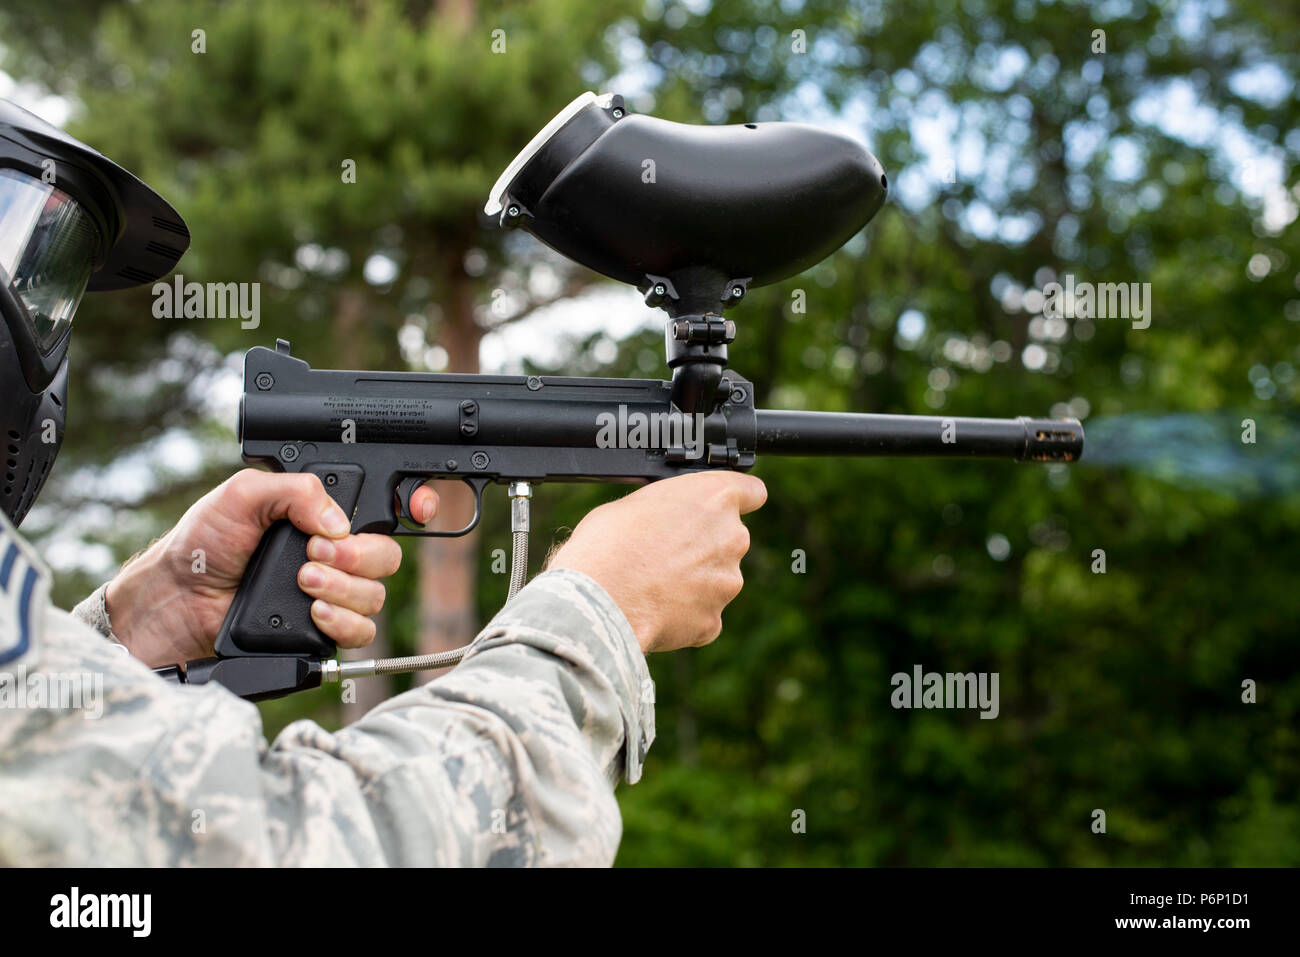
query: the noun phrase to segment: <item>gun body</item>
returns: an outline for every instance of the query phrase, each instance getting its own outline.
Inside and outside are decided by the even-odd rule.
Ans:
[[[491,484],[591,481],[640,483],[706,469],[749,470],[758,455],[914,456],[992,457],[1069,462],[1082,450],[1082,428],[1072,420],[994,419],[755,410],[751,383],[728,370],[705,414],[685,417],[672,403],[673,383],[660,380],[314,370],[291,354],[283,339],[274,350],[254,347],[245,358],[245,391],[240,408],[240,436],[244,460],[280,471],[314,473],[351,518],[353,532],[446,537],[466,534],[480,521],[483,490]],[[310,620],[311,599],[297,587],[297,571],[306,560],[307,536],[284,520],[269,528],[251,561],[215,645],[216,657],[162,670],[171,678],[193,684],[214,680],[253,700],[318,686],[336,648]],[[464,528],[438,532],[420,527],[408,510],[411,495],[421,484],[434,479],[461,479],[475,492],[475,515]]]
[[[358,501],[354,531],[404,534],[392,495],[403,480],[438,478],[504,482],[514,479],[541,481],[648,481],[688,470],[724,466],[747,468],[753,464],[756,438],[750,385],[734,375],[727,401],[703,418],[703,455],[692,459],[693,449],[601,447],[600,415],[607,413],[617,421],[647,421],[669,415],[669,383],[657,380],[562,377],[470,375],[316,370],[290,356],[285,342],[280,352],[257,347],[246,355],[246,388],[241,411],[243,458],[278,470],[299,471],[307,461],[363,462],[369,479]]]

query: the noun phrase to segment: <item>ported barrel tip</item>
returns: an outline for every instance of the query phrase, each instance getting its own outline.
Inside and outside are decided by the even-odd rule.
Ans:
[[[1026,440],[1022,461],[1075,462],[1081,458],[1084,444],[1084,433],[1081,423],[1076,419],[1036,419],[1021,417],[1020,421],[1025,428]]]

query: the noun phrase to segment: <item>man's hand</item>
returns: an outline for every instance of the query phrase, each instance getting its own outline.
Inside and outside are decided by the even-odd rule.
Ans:
[[[741,591],[743,580],[738,563],[749,548],[749,534],[739,517],[760,507],[767,500],[764,482],[748,474],[711,470],[672,478],[643,487],[619,500],[594,509],[578,525],[569,540],[554,553],[548,568],[569,568],[585,573],[602,586],[625,614],[644,653],[710,644],[722,631],[721,611]]]
[[[208,656],[247,565],[264,532],[274,521],[285,518],[309,536],[308,561],[299,571],[298,584],[314,600],[310,616],[323,633],[343,647],[362,647],[374,639],[376,625],[368,618],[382,608],[386,589],[377,581],[398,569],[402,550],[392,538],[374,534],[350,535],[348,519],[328,495],[317,477],[307,474],[276,474],[249,469],[240,472],[198,501],[171,531],[128,565],[109,583],[105,600],[115,634],[136,657],[155,667]],[[436,513],[437,495],[425,485],[411,497],[412,514],[426,522]]]

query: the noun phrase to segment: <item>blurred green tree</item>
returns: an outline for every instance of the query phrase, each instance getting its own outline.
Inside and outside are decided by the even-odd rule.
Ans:
[[[754,516],[746,588],[715,646],[654,660],[660,732],[641,785],[623,791],[625,864],[1300,864],[1296,544],[1300,507],[1295,483],[1227,473],[1294,462],[1300,331],[1295,215],[1300,139],[1296,11],[1260,3],[1036,3],[1031,0],[943,0],[905,7],[872,0],[725,0],[614,5],[566,1],[539,3],[20,4],[0,12],[10,69],[84,104],[74,130],[176,198],[197,239],[181,269],[188,279],[263,281],[264,328],[242,331],[236,321],[150,321],[148,290],[87,306],[79,323],[69,447],[46,530],[97,519],[87,536],[124,555],[235,461],[228,428],[196,429],[226,355],[283,334],[314,364],[473,368],[482,329],[588,283],[527,242],[505,247],[477,213],[495,173],[573,93],[620,77],[636,108],[687,122],[796,119],[838,124],[864,138],[886,165],[896,201],[827,263],[746,298],[733,360],[771,406],[973,415],[1078,414],[1098,440],[1075,469],[997,463],[761,461],[770,504]],[[419,581],[407,569],[391,587],[389,619],[398,638],[468,628],[470,577],[438,564],[427,552]],[[927,670],[1000,674],[1000,715],[892,709],[890,676],[919,664]],[[1151,283],[1150,326],[1114,319],[1053,323],[1037,312],[1045,284],[1071,275],[1081,281]],[[105,517],[100,479],[140,475],[139,451],[180,429],[220,451],[207,467],[147,481],[145,497]],[[661,337],[650,331],[624,340],[611,364],[597,332],[571,357],[574,368],[645,376],[662,367]],[[609,489],[548,487],[536,500],[535,529],[571,527]],[[270,727],[304,712],[335,722],[329,697],[264,705]],[[1173,413],[1197,417],[1213,438],[1175,458]],[[505,593],[500,576],[482,576],[477,616],[490,614]],[[519,306],[504,318],[487,308],[497,287]],[[1257,422],[1258,445],[1241,445],[1241,420]],[[506,541],[499,509],[482,534]],[[354,158],[358,182],[342,184],[339,164]],[[207,53],[192,54],[193,30],[205,29]],[[483,566],[483,557],[461,552],[456,569]],[[1107,833],[1092,832],[1094,809],[1106,811]]]

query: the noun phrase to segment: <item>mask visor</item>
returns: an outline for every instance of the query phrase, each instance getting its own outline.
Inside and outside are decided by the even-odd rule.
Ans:
[[[71,196],[38,178],[13,169],[0,169],[0,281],[8,282],[25,305],[33,326],[33,339],[44,356],[62,339],[81,299],[102,246],[101,233],[88,213]]]

